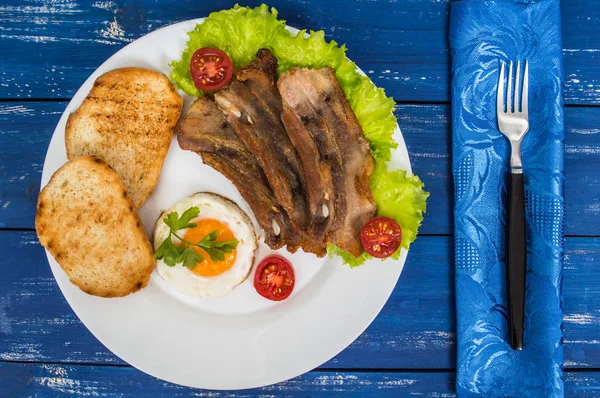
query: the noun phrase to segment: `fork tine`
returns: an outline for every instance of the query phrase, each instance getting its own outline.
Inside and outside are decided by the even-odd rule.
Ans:
[[[522,110],[521,112],[525,114],[527,117],[528,113],[528,68],[529,70],[528,64],[528,60],[526,60],[525,63],[524,76],[523,80],[522,97]]]
[[[507,87],[506,112],[508,113],[512,113],[512,105],[511,103],[514,96],[513,87],[513,62],[511,61],[510,63],[508,75],[508,89]]]
[[[519,101],[520,91],[519,84],[521,79],[520,78],[520,61],[518,61],[516,70],[515,81],[515,88],[513,96],[514,96],[513,101],[514,106],[513,104],[514,111],[515,113],[519,113]]]
[[[502,61],[501,69],[500,70],[498,83],[497,94],[497,114],[504,113],[504,83],[505,67],[505,63],[506,62]]]

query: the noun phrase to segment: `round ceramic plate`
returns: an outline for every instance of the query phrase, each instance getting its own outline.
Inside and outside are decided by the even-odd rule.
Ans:
[[[209,299],[191,299],[177,293],[154,271],[146,288],[125,298],[105,299],[87,295],[74,286],[51,255],[47,254],[54,276],[67,301],[87,328],[112,352],[136,368],[158,378],[183,385],[208,389],[243,389],[273,384],[305,373],[329,360],[354,341],[370,324],[382,308],[393,290],[403,267],[407,253],[403,252],[399,260],[371,261],[352,269],[342,264],[340,259],[319,258],[302,252],[291,254],[282,249],[277,252],[289,259],[295,267],[297,282],[293,294],[285,301],[273,302],[260,297],[253,288],[253,270],[247,280],[226,296]],[[99,67],[78,90],[59,121],[48,149],[42,177],[42,186],[46,185],[53,173],[67,161],[64,140],[64,131],[68,115],[77,109],[88,93],[97,77],[106,72],[120,67],[135,66],[149,68],[169,75],[171,59],[179,59],[188,39],[187,33],[204,20],[198,18],[163,28],[145,36],[123,48]],[[203,163],[198,155],[181,149],[173,139],[158,184],[148,201],[140,210],[140,217],[149,235],[160,212],[186,196],[201,191],[215,192],[231,199],[250,215],[259,231],[251,210],[235,188],[225,177]],[[393,158],[393,167],[410,170],[409,159],[401,133],[397,128],[395,139],[400,145]],[[272,252],[262,241],[257,256],[259,260]],[[184,96],[187,107],[194,100],[190,96]]]

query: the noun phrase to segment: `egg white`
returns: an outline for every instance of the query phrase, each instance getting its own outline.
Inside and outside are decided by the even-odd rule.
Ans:
[[[238,241],[236,258],[232,267],[223,273],[215,276],[205,277],[195,274],[189,269],[181,264],[177,264],[173,267],[168,266],[163,260],[157,260],[157,271],[173,288],[185,295],[204,298],[221,296],[230,292],[246,279],[253,265],[255,252],[258,246],[257,240],[251,220],[235,203],[221,196],[210,193],[196,193],[178,202],[160,216],[155,226],[153,242],[155,251],[169,235],[169,227],[162,221],[166,214],[176,211],[181,216],[189,207],[197,206],[200,210],[199,216],[191,222],[209,218],[216,219],[228,226]],[[178,231],[179,236],[184,236],[187,230]],[[178,243],[177,238],[172,237],[173,243]]]

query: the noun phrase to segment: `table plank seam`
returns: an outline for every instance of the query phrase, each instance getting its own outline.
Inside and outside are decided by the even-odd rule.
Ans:
[[[60,97],[62,98],[32,98],[11,97],[7,98],[0,98],[0,104],[11,103],[66,103],[70,102],[73,98]],[[397,106],[434,106],[451,105],[451,101],[442,100],[438,101],[428,100],[429,101],[409,100],[393,100]],[[600,104],[564,104],[564,108],[600,108]]]
[[[346,372],[350,371],[360,373],[447,373],[452,373],[456,372],[456,368],[358,368],[354,367],[324,368],[319,367],[308,371],[316,373],[325,373]],[[22,361],[0,360],[0,364],[3,363],[10,364],[64,366],[99,367],[126,368],[134,368],[130,365],[125,363],[116,363],[112,364],[104,363],[82,362],[60,362],[38,361]],[[564,370],[567,373],[590,373],[600,371],[600,368],[565,367]]]
[[[0,232],[36,232],[35,228],[5,228],[0,228]],[[417,236],[420,237],[453,237],[455,234],[437,233],[418,233]],[[600,238],[600,235],[564,235],[564,238],[577,239],[589,239]]]
[[[12,97],[10,98],[0,98],[0,104],[5,103],[31,103],[42,102],[49,103],[68,103],[72,98],[26,98]]]

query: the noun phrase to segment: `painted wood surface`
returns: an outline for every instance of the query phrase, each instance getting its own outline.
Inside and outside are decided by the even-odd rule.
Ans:
[[[386,372],[314,371],[285,382],[262,388],[241,391],[234,393],[191,389],[162,381],[129,367],[101,366],[78,366],[45,364],[0,363],[0,390],[9,396],[22,397],[39,396],[39,392],[44,391],[43,396],[51,398],[70,397],[108,396],[121,398],[132,397],[148,397],[165,396],[181,398],[186,397],[275,397],[281,398],[292,397],[363,397],[367,396],[388,397],[406,397],[410,396],[444,398],[455,397],[454,388],[454,373],[448,372],[427,373],[423,372]],[[597,397],[600,393],[600,372],[566,372],[565,377],[566,397],[580,398]]]
[[[139,0],[3,0],[0,11],[0,98],[70,98],[83,81],[107,58],[128,43],[144,34],[174,22],[206,16],[213,11],[230,7],[236,2],[229,0],[200,1],[196,0],[181,0],[174,3],[170,0],[145,1]],[[269,2],[291,26],[316,30],[323,29],[329,38],[348,45],[348,55],[380,86],[398,101],[449,101],[449,90],[447,27],[449,0],[354,0],[349,7],[341,7],[337,1],[307,0],[294,1],[274,0]],[[583,1],[562,1],[562,14],[564,31],[565,99],[567,104],[600,104],[600,9],[593,0]],[[244,5],[258,5],[263,1],[249,0]]]
[[[50,138],[66,104],[62,102],[9,102],[0,104],[0,187],[0,228],[32,228],[44,159]],[[452,234],[452,185],[450,163],[451,138],[450,111],[448,105],[398,105],[396,112],[409,152],[414,172],[421,177],[431,195],[428,201],[428,210],[420,233],[425,234]],[[566,234],[572,236],[589,236],[600,235],[600,147],[600,107],[574,108],[565,109],[566,137],[566,202],[568,210],[566,217]]]
[[[58,288],[32,229],[45,152],[55,126],[74,91],[103,61],[131,41],[164,25],[207,15],[211,11],[231,7],[235,1],[156,0],[3,0],[0,8],[0,214],[0,396],[180,396],[230,397],[229,393],[194,390],[163,382],[127,366],[97,341],[72,312]],[[278,385],[238,393],[234,396],[406,396],[453,397],[455,357],[452,233],[452,186],[450,170],[449,54],[446,35],[449,0],[355,0],[350,7],[340,7],[340,2],[319,0],[269,1],[293,27],[325,30],[328,38],[348,45],[348,55],[399,104],[396,111],[416,173],[423,179],[431,195],[420,237],[413,246],[399,283],[380,315],[352,345],[317,370]],[[565,1],[561,4],[565,65],[566,185],[566,253],[564,273],[564,325],[566,394],[570,397],[600,397],[600,172],[600,32],[600,9],[595,0]],[[262,1],[250,0],[243,5],[258,5]]]
[[[450,369],[455,367],[453,266],[451,237],[435,236],[422,236],[414,244],[399,282],[386,306],[367,330],[349,347],[322,367],[325,368],[350,369],[354,368],[403,369]],[[0,231],[0,251],[5,257],[0,269],[0,336],[0,360],[14,361],[119,364],[124,363],[108,351],[89,333],[69,308],[52,276],[43,251],[33,232]],[[573,368],[600,368],[600,274],[597,268],[600,261],[600,239],[588,238],[568,238],[566,242],[566,260],[564,270],[564,339],[566,346],[566,366]]]

